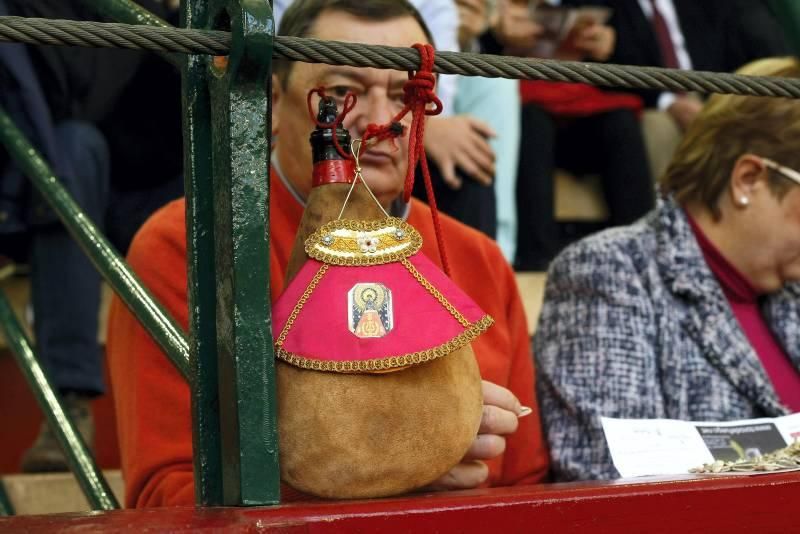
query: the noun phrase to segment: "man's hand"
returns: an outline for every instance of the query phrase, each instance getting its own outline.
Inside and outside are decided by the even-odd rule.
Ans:
[[[543,31],[542,27],[531,20],[530,9],[527,2],[516,2],[512,0],[497,0],[497,15],[496,20],[492,27],[492,31],[498,41],[506,47],[524,49],[532,48]]]
[[[484,122],[467,115],[458,115],[447,117],[430,117],[426,126],[425,145],[426,152],[436,163],[446,184],[453,189],[460,189],[462,181],[456,174],[457,167],[481,184],[488,185],[492,183],[495,172],[495,155],[487,139],[496,136],[495,132]]]
[[[703,103],[695,97],[687,95],[679,95],[673,103],[667,109],[668,113],[672,116],[681,129],[685,131],[691,124],[703,108]]]
[[[503,454],[506,445],[504,436],[512,434],[517,430],[519,418],[531,413],[531,409],[522,406],[517,398],[507,389],[484,380],[482,386],[484,406],[478,435],[460,463],[454,467],[446,474],[427,488],[433,490],[454,490],[474,488],[485,482],[488,476],[488,468],[482,460],[488,460]]]
[[[168,10],[173,11],[177,10],[180,6],[180,0],[155,0],[164,4]]]
[[[592,23],[578,29],[572,43],[572,47],[583,55],[596,61],[605,61],[613,54],[616,44],[616,32],[612,27],[600,24]]]

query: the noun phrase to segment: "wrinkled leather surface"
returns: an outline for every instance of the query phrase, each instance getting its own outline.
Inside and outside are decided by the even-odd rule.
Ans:
[[[384,374],[343,374],[305,370],[277,362],[281,475],[284,481],[297,490],[325,498],[369,498],[400,494],[433,482],[459,462],[477,434],[482,411],[481,377],[471,346],[467,346],[431,362]]]

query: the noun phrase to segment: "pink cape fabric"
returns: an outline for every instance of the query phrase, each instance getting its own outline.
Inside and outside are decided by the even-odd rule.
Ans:
[[[466,330],[443,305],[415,279],[401,262],[386,264],[360,267],[331,265],[297,317],[283,345],[283,349],[292,354],[309,359],[335,362],[371,360],[403,355],[440,347]],[[394,322],[394,327],[386,336],[379,338],[359,338],[350,331],[348,325],[348,293],[357,283],[381,283],[391,291]],[[423,254],[418,253],[408,258],[417,271],[453,305],[471,325],[486,315],[475,303]],[[276,339],[283,329],[290,314],[323,263],[310,258],[274,305],[273,312],[273,334]]]

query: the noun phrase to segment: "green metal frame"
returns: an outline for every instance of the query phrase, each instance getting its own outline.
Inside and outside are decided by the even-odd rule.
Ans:
[[[97,227],[83,212],[63,186],[44,160],[4,111],[0,107],[0,140],[22,172],[29,178],[101,274],[149,332],[183,376],[189,379],[189,349],[184,332],[155,300],[119,254],[110,244]]]
[[[269,295],[269,183],[272,45],[275,26],[268,0],[182,1],[182,25],[189,28],[224,29],[233,33],[232,52],[218,65],[208,56],[186,56],[181,60],[184,90],[185,170],[190,327],[189,341],[76,204],[46,163],[0,108],[0,140],[109,283],[161,347],[192,388],[193,438],[197,503],[202,506],[278,504],[280,497],[276,398]],[[1,294],[0,322],[50,422],[59,437],[94,508],[108,509],[116,506],[113,496],[61,407],[24,334]],[[100,14],[127,23],[165,26],[169,24],[128,0],[83,0]]]
[[[0,291],[0,326],[11,349],[45,416],[56,437],[75,476],[92,509],[97,510],[110,510],[119,508],[119,504],[83,440],[63,408],[58,396],[38,361],[31,344],[15,315],[5,296],[4,292]]]
[[[192,357],[196,379],[193,398],[196,488],[199,503],[207,505],[259,505],[279,503],[280,498],[274,364],[270,321],[268,199],[270,112],[269,105],[273,28],[272,13],[266,0],[188,2],[183,11],[185,27],[229,30],[233,33],[232,53],[217,67],[211,57],[189,57],[184,72],[187,224],[189,275],[190,333],[194,344]]]
[[[15,515],[15,511],[13,506],[9,498],[5,489],[4,479],[0,478],[0,517],[5,516],[11,516]]]
[[[269,3],[265,0],[223,0],[181,1],[181,27],[231,30],[234,38],[226,70],[217,70],[208,56],[186,56],[182,61],[183,87],[188,290],[192,375],[193,442],[196,500],[200,506],[278,504],[280,497],[274,363],[272,348],[269,285],[268,185],[271,125],[270,114],[272,39],[275,31]],[[104,15],[126,23],[164,25],[162,19],[143,17],[141,8],[128,0],[86,0]]]
[[[279,474],[274,370],[269,299],[268,185],[271,129],[270,115],[272,39],[275,31],[269,3],[265,0],[227,0],[191,1],[181,2],[181,27],[230,30],[233,34],[232,50],[225,71],[215,68],[208,56],[186,56],[182,61],[183,87],[188,289],[192,376],[193,441],[196,497],[199,505],[255,505],[279,503]],[[162,25],[161,19],[143,17],[141,8],[128,0],[90,0],[99,12],[121,22]]]
[[[99,15],[106,18],[115,20],[122,23],[148,25],[170,28],[170,24],[143,7],[130,0],[83,0],[81,1],[93,10]]]

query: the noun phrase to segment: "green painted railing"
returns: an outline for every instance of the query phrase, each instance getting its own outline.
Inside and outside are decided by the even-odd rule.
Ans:
[[[105,18],[129,24],[139,24],[166,27],[171,27],[171,25],[161,18],[132,1],[128,0],[82,0],[83,3],[89,7],[99,15]]]
[[[280,496],[274,361],[272,349],[269,280],[268,184],[270,153],[270,111],[272,40],[275,29],[267,0],[212,0],[205,2],[184,2],[181,25],[189,28],[226,30],[232,33],[232,49],[223,68],[214,67],[210,56],[187,56],[183,71],[185,168],[190,324],[194,376],[193,399],[194,458],[197,501],[204,505],[253,505],[278,503]]]
[[[0,290],[0,326],[7,341],[50,426],[53,430],[71,468],[92,509],[97,510],[109,510],[119,508],[117,501],[86,445],[72,422],[67,415],[55,391],[38,361],[27,335],[20,325],[4,293]]]
[[[188,344],[182,330],[152,297],[120,255],[110,244],[93,222],[86,216],[60,182],[38,151],[34,148],[1,107],[0,109],[0,140],[22,172],[26,175],[54,211],[69,232],[112,288],[139,319],[184,377],[189,377],[189,355]]]
[[[13,506],[9,498],[5,489],[4,481],[0,477],[0,516],[10,516],[14,515],[15,511]]]
[[[0,142],[5,144],[18,166],[24,171],[114,290],[153,337],[192,387],[193,441],[197,501],[201,506],[278,504],[280,497],[274,361],[272,349],[269,281],[268,183],[270,150],[270,111],[272,44],[274,29],[270,5],[266,0],[183,1],[182,25],[190,28],[223,29],[233,34],[233,45],[223,70],[213,66],[209,56],[185,56],[180,59],[184,90],[185,182],[187,213],[187,258],[190,331],[187,339],[169,315],[165,313],[89,219],[81,211],[41,157],[0,109]],[[166,22],[127,0],[83,0],[100,14],[126,23],[167,26]],[[47,414],[57,431],[69,433],[69,421]],[[37,366],[32,356],[20,360],[28,375]],[[14,343],[24,346],[27,340],[17,337],[11,326]],[[4,324],[14,318],[0,316]]]

